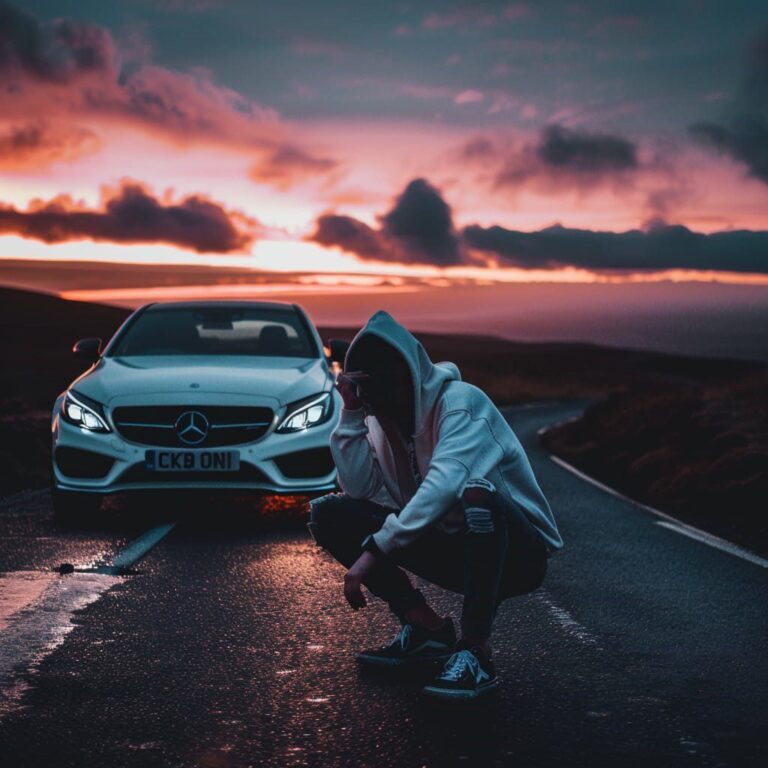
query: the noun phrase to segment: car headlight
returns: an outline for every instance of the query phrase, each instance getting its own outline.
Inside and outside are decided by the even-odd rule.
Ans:
[[[67,422],[91,432],[110,432],[111,428],[107,424],[102,405],[97,402],[78,393],[67,391],[61,406],[61,417]]]
[[[307,428],[323,423],[330,417],[333,407],[333,400],[330,393],[326,392],[289,404],[286,417],[282,421],[275,431],[281,433],[302,431]]]

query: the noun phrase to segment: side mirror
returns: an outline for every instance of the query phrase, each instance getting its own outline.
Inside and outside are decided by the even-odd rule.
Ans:
[[[72,351],[75,357],[87,359],[94,362],[99,357],[101,350],[101,338],[94,337],[78,340],[73,346]]]
[[[328,345],[331,351],[330,360],[333,362],[338,362],[343,368],[346,353],[351,344],[349,341],[341,339],[334,339],[336,338],[328,340]]]

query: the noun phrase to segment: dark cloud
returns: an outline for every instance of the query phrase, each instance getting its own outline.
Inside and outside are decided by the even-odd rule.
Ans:
[[[0,71],[5,77],[17,78],[24,75],[40,80],[63,84],[94,73],[114,71],[115,62],[115,48],[111,37],[107,31],[95,25],[75,23],[64,19],[58,19],[47,25],[40,24],[32,15],[17,9],[8,2],[0,0]]]
[[[543,128],[541,141],[537,149],[537,155],[543,164],[555,168],[562,168],[581,173],[597,173],[618,171],[636,168],[638,164],[635,145],[623,138],[606,134],[590,134],[569,129],[559,125],[550,125]]]
[[[55,162],[69,162],[96,151],[100,146],[101,142],[91,131],[73,126],[50,125],[40,122],[23,125],[11,125],[4,130],[0,129],[0,168],[14,170],[45,167]]]
[[[308,239],[326,246],[336,246],[365,258],[403,263],[416,263],[449,266],[463,263],[464,257],[461,242],[453,226],[451,209],[442,198],[438,190],[424,179],[415,179],[409,183],[388,213],[378,217],[379,227],[375,229],[351,217],[331,214],[318,218],[316,232]]]
[[[412,261],[423,261],[444,266],[461,263],[460,244],[453,227],[451,210],[438,191],[424,179],[415,179],[409,183],[404,191],[397,200],[392,210],[381,218],[382,232],[400,245],[401,250],[410,255]]]
[[[306,150],[294,145],[283,145],[269,152],[249,169],[249,175],[254,181],[270,184],[280,189],[287,189],[310,178],[325,175],[339,167],[339,162],[331,158],[315,156]]]
[[[508,265],[528,269],[543,269],[570,266],[598,271],[607,270],[623,271],[679,269],[729,271],[744,273],[768,273],[768,232],[740,230],[706,234],[694,232],[681,225],[669,225],[658,222],[646,232],[635,230],[619,233],[564,228],[558,225],[534,232],[514,231],[497,226],[485,227],[475,225],[464,228],[463,237],[470,248],[495,254]]]
[[[316,223],[316,231],[311,238],[314,242],[327,246],[338,246],[361,257],[379,260],[392,260],[393,252],[388,254],[383,237],[379,231],[373,229],[363,222],[348,216],[328,214],[319,217]]]
[[[132,125],[180,144],[199,142],[213,143],[253,151],[271,151],[285,143],[285,129],[281,130],[276,114],[234,91],[216,84],[208,70],[202,68],[181,72],[150,64],[130,64],[124,62],[109,31],[103,27],[62,19],[44,22],[6,2],[0,1],[0,122],[5,122],[11,114],[16,122],[36,119],[43,114],[49,119],[87,121],[101,125],[115,123]]]
[[[745,166],[749,175],[768,184],[768,27],[759,35],[750,49],[746,70],[736,96],[728,103],[727,114],[722,121],[703,121],[689,125],[688,130],[693,138],[717,152],[730,157]]]
[[[164,243],[199,252],[244,252],[255,240],[257,222],[239,213],[226,210],[222,205],[198,195],[188,196],[177,202],[159,199],[140,184],[125,180],[118,189],[106,193],[100,209],[88,209],[75,203],[66,195],[47,202],[36,201],[26,212],[11,206],[0,206],[0,234],[12,234],[53,243],[84,239],[122,243]]]
[[[749,175],[768,184],[768,119],[762,115],[754,114],[734,118],[728,126],[706,122],[689,125],[689,133],[701,143],[710,147],[722,155],[726,155],[746,166]]]
[[[556,269],[570,266],[595,271],[654,271],[672,269],[725,271],[768,274],[768,232],[739,230],[707,234],[694,232],[681,225],[671,225],[658,218],[648,221],[645,230],[618,232],[572,229],[556,225],[534,232],[515,231],[498,226],[470,225],[457,234],[453,227],[450,210],[436,189],[423,179],[416,179],[409,184],[389,213],[378,217],[380,227],[374,228],[350,216],[330,214],[317,219],[316,231],[309,239],[322,245],[340,247],[365,259],[444,266],[477,264],[477,252],[495,255],[507,266],[529,269]]]
[[[527,184],[547,192],[555,192],[568,187],[585,188],[608,182],[622,182],[641,168],[636,143],[617,135],[571,129],[558,124],[551,124],[543,127],[534,141],[519,143],[512,146],[493,141],[487,137],[476,137],[465,143],[458,151],[459,160],[471,163],[481,168],[486,179],[494,189],[512,188]]]

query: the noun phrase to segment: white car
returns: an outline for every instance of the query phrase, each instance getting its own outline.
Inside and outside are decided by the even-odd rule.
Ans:
[[[173,489],[245,489],[270,493],[322,493],[338,489],[336,471],[329,448],[330,435],[338,421],[342,401],[334,382],[333,360],[342,364],[348,341],[330,340],[331,355],[326,357],[320,336],[302,308],[293,303],[254,301],[153,302],[140,307],[127,318],[102,351],[99,338],[82,339],[74,345],[73,353],[94,363],[56,398],[52,413],[52,498],[57,519],[72,522],[97,510],[103,495],[136,490]]]

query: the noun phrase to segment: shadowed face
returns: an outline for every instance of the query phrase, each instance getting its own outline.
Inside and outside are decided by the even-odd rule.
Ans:
[[[364,350],[366,354],[360,356],[359,368],[370,374],[370,378],[365,384],[360,386],[361,399],[373,414],[389,418],[397,424],[405,435],[410,436],[414,428],[414,394],[411,371],[405,360],[399,352],[389,345],[377,340]]]

